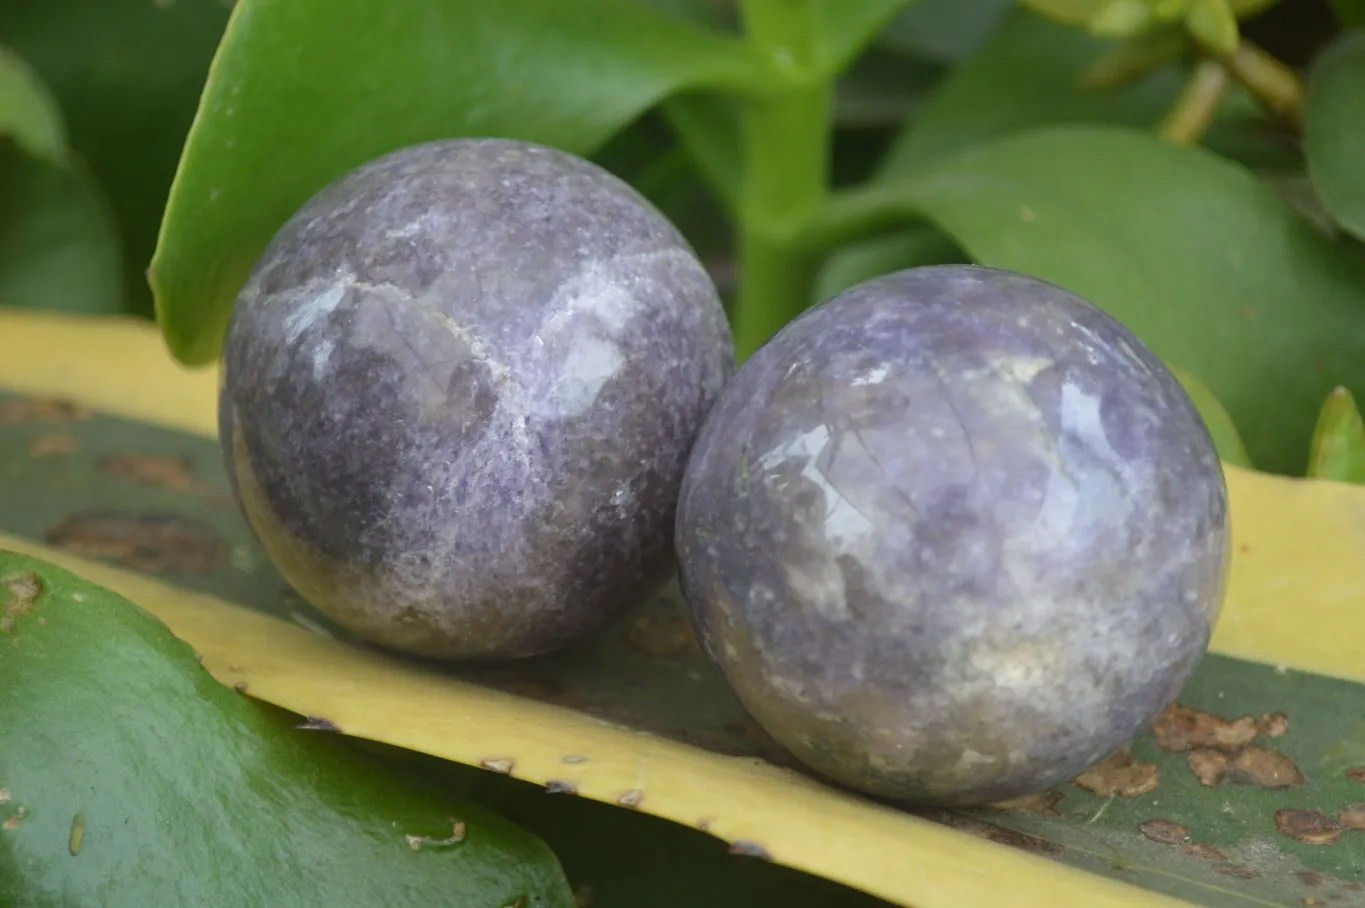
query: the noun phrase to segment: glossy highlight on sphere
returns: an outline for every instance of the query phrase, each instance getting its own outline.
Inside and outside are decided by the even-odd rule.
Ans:
[[[1054,285],[1009,272],[967,265],[907,270],[865,283],[799,317],[756,353],[727,387],[703,428],[684,479],[676,534],[683,585],[703,647],[758,723],[805,764],[831,779],[879,796],[944,805],[986,803],[1029,794],[1073,777],[1124,744],[1179,693],[1206,650],[1225,592],[1230,549],[1226,486],[1211,438],[1176,378],[1129,331],[1100,309]]]
[[[220,436],[235,494],[256,536],[289,583],[317,609],[364,638],[401,651],[438,658],[511,658],[553,650],[589,632],[665,578],[671,568],[673,516],[686,458],[704,418],[734,368],[733,345],[719,298],[707,273],[676,229],[628,185],[584,159],[538,145],[498,139],[438,141],[403,149],[357,168],[313,197],[274,237],[237,300],[225,344],[220,401]]]

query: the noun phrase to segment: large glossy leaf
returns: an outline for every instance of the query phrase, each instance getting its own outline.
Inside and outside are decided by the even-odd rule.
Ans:
[[[63,166],[29,156],[12,147],[0,147],[0,305],[82,312],[117,312],[124,308],[125,292],[123,257],[116,224],[100,188],[79,156],[68,155]]]
[[[993,38],[949,77],[889,150],[881,168],[883,175],[908,173],[960,148],[1041,126],[1077,123],[1101,123],[1154,128],[1178,95],[1185,76],[1177,65],[1162,66],[1117,89],[1088,88],[1081,80],[1085,70],[1115,45],[1053,21],[1022,7],[1013,11]],[[1276,147],[1248,132],[1240,116],[1215,124],[1205,143],[1216,150],[1256,164],[1278,163],[1286,158]],[[1231,113],[1246,109],[1229,106]]]
[[[57,102],[41,79],[16,52],[0,45],[0,135],[13,141],[25,152],[55,164],[65,163],[67,153],[65,126]]]
[[[0,39],[21,53],[52,89],[65,115],[71,146],[83,156],[106,195],[124,248],[124,293],[127,306],[142,315],[152,315],[152,299],[144,274],[153,252],[158,226],[184,138],[193,118],[200,89],[231,4],[225,0],[43,0],[39,2],[0,2]]]
[[[631,0],[506,0],[500,3],[340,0],[243,0],[236,7],[218,53],[179,167],[150,275],[162,328],[173,352],[188,363],[205,363],[216,356],[233,298],[272,232],[322,186],[363,162],[399,147],[440,137],[494,135],[532,140],[580,153],[590,152],[640,113],[671,93],[695,86],[760,87],[768,77],[766,65],[742,42]]]
[[[1346,34],[1333,43],[1314,63],[1304,104],[1304,143],[1309,175],[1323,205],[1340,225],[1358,238],[1365,238],[1365,128],[1365,29]]]
[[[132,908],[149,905],[403,906],[449,900],[454,904],[534,908],[571,908],[574,901],[560,867],[542,841],[465,800],[453,798],[377,760],[362,758],[349,746],[299,728],[304,720],[254,703],[216,682],[197,662],[193,650],[137,605],[52,564],[0,550],[0,712],[8,732],[0,742],[0,817],[0,901],[7,905],[60,905],[72,908]]]
[[[888,214],[899,205],[906,216],[931,218],[980,263],[1017,270],[1056,282],[1106,308],[1138,334],[1167,362],[1192,373],[1227,407],[1260,468],[1300,474],[1317,406],[1335,384],[1365,391],[1365,260],[1323,236],[1241,167],[1203,150],[1173,147],[1144,132],[1114,127],[1074,126],[1037,130],[975,147],[900,180],[866,190],[853,202]]]
[[[37,551],[133,597],[193,644],[217,678],[300,713],[329,720],[347,734],[388,742],[546,787],[543,803],[576,796],[615,805],[619,823],[597,823],[591,810],[537,805],[530,796],[498,796],[493,803],[564,850],[565,866],[593,908],[680,903],[725,905],[707,881],[753,893],[752,906],[794,903],[817,891],[827,905],[858,904],[847,891],[782,883],[779,875],[740,865],[768,858],[867,890],[898,905],[926,908],[1008,905],[1023,908],[1156,908],[1191,902],[1216,906],[1351,904],[1365,892],[1365,846],[1354,805],[1365,801],[1365,614],[1360,611],[1365,488],[1271,477],[1228,466],[1235,545],[1228,600],[1209,657],[1158,734],[1146,731],[1121,755],[1076,782],[1004,809],[919,816],[824,786],[795,770],[749,721],[696,649],[675,591],[643,604],[595,638],[559,655],[508,666],[440,668],[378,654],[349,640],[283,589],[230,502],[214,438],[214,370],[187,372],[171,363],[154,332],[125,325],[0,313],[0,329],[18,351],[0,362],[0,393],[0,512],[0,546]],[[708,863],[649,826],[631,827],[636,811],[708,831],[732,851]],[[674,881],[663,871],[670,864],[709,878]],[[758,882],[781,884],[777,898],[763,898]]]

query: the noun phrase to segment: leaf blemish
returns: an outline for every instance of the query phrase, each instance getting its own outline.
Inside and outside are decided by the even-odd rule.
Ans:
[[[480,766],[489,771],[501,774],[510,774],[515,766],[515,761],[508,758],[498,758],[494,759],[485,759],[480,762]]]
[[[303,723],[296,726],[296,729],[307,730],[314,730],[339,733],[342,730],[333,722],[323,717],[308,716]]]
[[[771,861],[772,857],[765,847],[759,843],[752,840],[740,839],[733,841],[729,849],[730,854],[757,858],[766,861]]]
[[[631,789],[620,796],[616,799],[616,803],[621,806],[631,808],[636,808],[641,804],[644,794],[642,790],[638,789]]]
[[[76,813],[73,817],[69,837],[68,848],[69,852],[73,857],[79,854],[82,847],[86,829],[86,824],[85,819],[82,814]]]
[[[1138,762],[1133,759],[1127,748],[1122,748],[1086,771],[1074,780],[1075,785],[1103,797],[1121,796],[1127,798],[1137,797],[1155,790],[1159,783],[1159,772],[1154,764]]]
[[[578,794],[578,787],[577,783],[571,781],[557,780],[549,780],[546,784],[547,793],[552,794]]]
[[[1143,836],[1151,841],[1166,845],[1179,845],[1189,841],[1189,831],[1186,827],[1168,820],[1160,819],[1152,819],[1139,824],[1138,829]]]
[[[1276,826],[1281,833],[1307,845],[1331,845],[1344,831],[1343,827],[1319,811],[1300,809],[1281,809],[1275,813]]]
[[[412,851],[420,851],[425,846],[440,847],[451,846],[463,842],[467,834],[467,827],[464,821],[451,818],[452,826],[451,836],[444,838],[437,838],[412,835],[405,835],[405,839]]]

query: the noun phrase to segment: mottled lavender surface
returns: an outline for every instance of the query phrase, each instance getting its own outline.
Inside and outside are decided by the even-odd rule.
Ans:
[[[878,795],[951,805],[1007,799],[1068,779],[1121,745],[1178,693],[1206,649],[1225,589],[1229,538],[1225,484],[1211,441],[1178,382],[1132,335],[1099,309],[1053,286],[1017,274],[951,265],[906,271],[861,286],[797,319],[751,359],[722,396],[696,445],[679,508],[678,544],[684,584],[704,647],[758,722],[813,770]]]
[[[271,243],[237,301],[225,348],[219,427],[234,489],[254,531],[288,581],[318,609],[361,636],[400,650],[436,658],[513,657],[547,651],[593,629],[667,576],[676,499],[689,448],[734,365],[732,344],[717,292],[681,235],[633,190],[595,165],[550,149],[503,140],[463,140],[418,145],[372,162],[323,191],[290,220]]]

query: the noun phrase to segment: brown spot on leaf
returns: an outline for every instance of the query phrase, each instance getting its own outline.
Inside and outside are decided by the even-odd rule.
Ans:
[[[1261,876],[1260,872],[1249,866],[1235,863],[1221,863],[1216,865],[1212,868],[1215,872],[1243,879],[1255,879]]]
[[[29,572],[21,572],[6,576],[2,583],[7,595],[7,600],[0,614],[0,633],[12,634],[16,627],[18,618],[30,612],[42,591],[42,583],[35,573]]]
[[[0,423],[7,424],[36,423],[56,423],[82,421],[90,418],[92,414],[90,410],[70,400],[54,398],[22,398],[0,402]]]
[[[239,681],[233,684],[233,690],[239,694],[245,694],[248,689],[248,684],[244,681]]]
[[[1345,772],[1346,776],[1354,781],[1365,784],[1365,766],[1349,769]]]
[[[1365,830],[1365,803],[1357,803],[1345,807],[1339,812],[1338,821],[1343,828],[1358,830]]]
[[[1343,828],[1337,823],[1318,811],[1299,809],[1281,809],[1275,813],[1276,826],[1281,833],[1309,845],[1330,845],[1343,833]]]
[[[1205,712],[1174,704],[1161,711],[1151,725],[1158,747],[1169,752],[1180,752],[1198,748],[1211,748],[1228,751],[1249,745],[1261,734],[1276,738],[1288,729],[1289,718],[1282,713],[1267,715],[1260,719],[1247,715],[1230,720]]]
[[[708,818],[700,818],[696,824],[696,828],[701,831],[709,831],[711,824],[711,820]]]
[[[3,829],[12,831],[16,830],[20,827],[21,821],[17,816],[12,816],[8,818],[0,825]]]
[[[1060,854],[1063,850],[1062,846],[1037,836],[1023,833],[997,826],[991,826],[982,833],[990,841],[1031,852],[1046,854]]]
[[[548,794],[578,794],[578,783],[564,780],[548,780],[546,783],[546,789]]]
[[[510,774],[515,766],[515,761],[507,758],[496,758],[492,759],[485,759],[480,762],[480,766],[489,771],[501,774]]]
[[[1182,825],[1163,819],[1152,819],[1139,824],[1138,829],[1141,834],[1151,841],[1166,845],[1181,845],[1189,840],[1189,830]]]
[[[698,649],[690,624],[684,616],[674,613],[641,615],[631,623],[626,633],[626,641],[637,651],[654,658],[670,658],[692,653]]]
[[[1050,789],[1043,792],[993,804],[992,809],[1002,812],[1046,816],[1059,816],[1057,807],[1063,799],[1063,793],[1056,790]]]
[[[210,574],[227,565],[229,555],[228,548],[213,528],[205,524],[175,515],[143,514],[120,512],[87,512],[69,517],[45,535],[49,543],[79,556],[112,561],[135,570],[150,573]]]
[[[765,847],[756,841],[744,839],[737,839],[730,844],[729,854],[752,857],[771,862],[772,857]]]
[[[1211,862],[1217,862],[1226,861],[1228,857],[1226,853],[1214,846],[1203,843],[1192,842],[1182,846],[1181,851],[1185,854],[1200,860]]]
[[[1319,886],[1325,881],[1323,875],[1314,871],[1303,870],[1301,871],[1296,871],[1295,875],[1304,886],[1313,887]]]
[[[313,730],[338,733],[342,730],[332,721],[323,717],[307,716],[304,722],[296,726],[295,729],[306,730]]]
[[[1283,713],[1274,713],[1262,717],[1261,723],[1262,733],[1266,738],[1277,738],[1283,736],[1289,729],[1289,718]]]
[[[225,501],[227,497],[201,483],[193,476],[194,464],[189,458],[126,452],[103,455],[96,460],[96,469],[112,477],[144,485],[155,486],[178,492],[188,493],[212,500]]]
[[[1252,745],[1236,753],[1229,764],[1229,773],[1234,774],[1251,783],[1267,789],[1281,789],[1302,786],[1307,781],[1292,759],[1286,755],[1264,747]]]
[[[1074,780],[1075,785],[1103,797],[1136,797],[1154,790],[1158,786],[1159,776],[1158,769],[1154,764],[1138,762],[1133,759],[1127,748],[1122,748],[1086,771]]]
[[[9,788],[0,788],[0,806],[3,806],[9,803],[12,799],[12,794]]]
[[[1229,759],[1226,753],[1212,748],[1198,748],[1190,751],[1187,755],[1187,762],[1190,768],[1200,783],[1206,786],[1215,786],[1221,783],[1226,773]]]
[[[585,763],[588,762],[588,757],[577,755],[567,755],[562,758],[563,763],[572,765]]]
[[[426,837],[413,835],[405,835],[405,839],[412,850],[419,851],[424,847],[431,846],[435,847],[455,845],[463,841],[467,833],[466,825],[464,821],[449,818],[452,825],[451,835],[445,838]]]
[[[68,434],[44,434],[32,439],[28,448],[30,456],[41,459],[72,454],[79,449],[79,441],[75,436]]]
[[[1250,320],[1254,318],[1254,309],[1250,305],[1242,306],[1241,313],[1244,319]]]
[[[1202,785],[1217,786],[1229,775],[1240,781],[1269,789],[1283,789],[1301,786],[1307,781],[1290,757],[1268,748],[1252,745],[1230,753],[1212,748],[1196,748],[1187,753],[1187,763]]]

